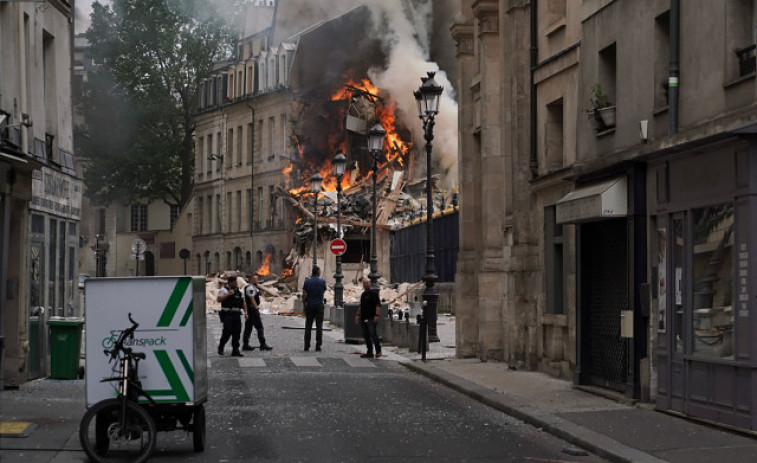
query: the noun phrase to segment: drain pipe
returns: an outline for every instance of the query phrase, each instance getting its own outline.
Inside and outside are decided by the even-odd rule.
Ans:
[[[531,0],[530,5],[530,149],[529,166],[532,178],[536,178],[538,174],[537,141],[537,88],[534,77],[538,61],[538,44],[537,21],[538,0]]]
[[[669,128],[668,132],[669,136],[677,133],[678,129],[679,81],[679,60],[680,42],[679,38],[680,6],[680,0],[670,0],[670,54],[669,69],[668,94],[668,116]]]

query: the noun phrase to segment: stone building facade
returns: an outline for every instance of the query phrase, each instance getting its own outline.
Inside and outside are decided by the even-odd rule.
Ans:
[[[451,29],[458,46],[460,107],[461,229],[481,231],[461,236],[457,286],[458,354],[502,361],[629,397],[655,403],[657,407],[726,425],[757,431],[757,404],[753,393],[757,379],[757,319],[754,315],[754,261],[749,257],[754,241],[757,96],[755,89],[754,3],[750,1],[682,2],[676,0],[496,1],[460,1],[459,21]]]
[[[81,316],[78,294],[78,242],[81,211],[82,184],[77,176],[73,151],[71,88],[73,13],[71,3],[61,0],[49,0],[42,2],[0,2],[0,387],[17,387],[23,382],[45,375],[49,370],[46,318],[50,316]]]

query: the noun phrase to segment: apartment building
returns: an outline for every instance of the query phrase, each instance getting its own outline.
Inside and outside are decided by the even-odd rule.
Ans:
[[[34,2],[0,2],[0,237],[0,350],[0,387],[18,387],[21,383],[46,374],[49,369],[46,316],[81,316],[78,284],[79,223],[81,214],[82,183],[77,176],[73,146],[71,93],[72,19],[72,5],[64,0],[49,0]]]

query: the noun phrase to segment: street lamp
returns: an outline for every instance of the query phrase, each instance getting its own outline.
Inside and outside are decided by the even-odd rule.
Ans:
[[[317,173],[311,177],[310,182],[310,187],[311,191],[315,194],[314,203],[314,227],[313,250],[313,260],[312,269],[315,270],[317,266],[317,238],[318,240],[317,231],[317,221],[318,211],[317,206],[318,194],[321,190],[322,186],[323,178],[319,173]]]
[[[438,294],[434,286],[438,277],[435,272],[433,237],[433,209],[431,161],[434,120],[439,111],[440,99],[443,89],[434,79],[435,72],[427,72],[427,77],[421,77],[422,84],[418,90],[414,92],[419,117],[423,123],[424,137],[426,144],[427,166],[426,201],[426,212],[427,216],[426,225],[427,238],[426,249],[426,264],[425,273],[422,279],[425,283],[425,288],[423,294],[423,317],[428,326],[428,342],[440,342],[436,329]],[[424,360],[425,358],[425,346],[424,348]]]
[[[333,161],[333,172],[337,179],[337,237],[342,239],[341,222],[341,213],[342,179],[345,172],[347,160],[343,153],[339,152],[335,157]],[[343,288],[342,279],[343,279],[341,255],[336,255],[336,267],[334,291],[334,303],[336,307],[342,307],[343,303]]]
[[[382,151],[384,138],[386,132],[380,123],[376,123],[368,132],[368,150],[372,153],[373,159],[372,177],[373,183],[372,200],[373,198],[372,209],[372,236],[369,281],[371,281],[371,288],[375,290],[379,290],[378,281],[379,276],[377,265],[376,242],[377,201],[376,186],[377,181],[378,159]]]

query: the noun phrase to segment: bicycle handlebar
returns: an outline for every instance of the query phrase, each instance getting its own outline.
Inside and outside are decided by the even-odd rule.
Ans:
[[[113,349],[104,351],[105,355],[110,355],[110,359],[111,361],[116,358],[119,351],[139,357],[143,359],[145,358],[145,354],[141,353],[133,354],[130,348],[125,348],[123,344],[127,338],[133,338],[135,332],[139,325],[132,317],[132,313],[128,313],[128,318],[132,325],[131,327],[121,331],[114,345]]]

